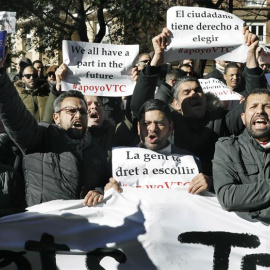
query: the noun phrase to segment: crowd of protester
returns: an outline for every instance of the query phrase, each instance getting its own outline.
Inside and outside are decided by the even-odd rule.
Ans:
[[[243,33],[248,49],[247,62],[243,64],[226,61],[216,60],[211,71],[202,78],[215,78],[224,82],[230,90],[240,93],[243,97],[239,103],[232,106],[211,94],[204,94],[195,67],[195,62],[200,60],[186,59],[175,65],[162,62],[166,41],[171,32],[164,27],[162,33],[153,38],[153,53],[141,53],[131,75],[136,84],[133,95],[126,97],[113,97],[83,96],[80,92],[72,90],[65,92],[61,92],[61,80],[65,78],[68,68],[65,64],[50,66],[45,73],[43,61],[23,58],[18,62],[16,74],[7,74],[2,60],[0,80],[0,115],[1,119],[0,138],[0,184],[0,216],[24,211],[26,207],[56,199],[83,199],[84,205],[89,206],[102,202],[105,190],[112,188],[121,191],[119,184],[112,176],[111,155],[113,146],[141,147],[163,154],[193,155],[200,172],[191,182],[187,192],[198,194],[204,191],[216,192],[222,206],[229,211],[239,209],[242,197],[246,205],[239,210],[256,212],[253,216],[261,218],[257,211],[268,208],[269,178],[267,159],[270,139],[270,92],[264,75],[267,71],[265,63],[259,63],[260,48],[257,36],[244,27]],[[266,157],[256,168],[256,158],[248,168],[248,157],[239,171],[233,163],[240,164],[242,146],[239,139],[245,133],[261,152],[265,153]],[[246,112],[251,109],[247,106],[253,97],[257,97],[256,106],[261,108],[256,117],[255,129],[250,123],[248,130]],[[229,144],[228,148],[233,148],[234,143],[228,138],[232,134],[239,145],[228,154],[236,153],[233,158],[226,156],[223,143]],[[261,187],[243,187],[253,182],[263,182]],[[218,140],[218,153],[215,154],[215,145]],[[263,136],[264,144],[258,143]],[[240,185],[242,190],[235,196]],[[214,157],[214,171],[211,165]],[[266,131],[260,138],[261,130]],[[228,137],[221,141],[220,137]],[[260,202],[256,199],[257,192]],[[263,101],[258,96],[264,96]],[[254,89],[265,89],[260,91]]]

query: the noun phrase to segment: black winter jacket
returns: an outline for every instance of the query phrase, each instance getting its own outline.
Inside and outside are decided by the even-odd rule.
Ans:
[[[92,143],[84,150],[82,159],[74,153],[69,147],[65,135],[65,131],[54,125],[38,125],[35,120],[23,104],[16,90],[10,81],[7,74],[0,75],[0,116],[11,138],[19,147],[24,155],[24,175],[26,183],[26,198],[28,206],[56,199],[78,199],[84,197],[88,191],[97,187],[102,187],[108,182],[109,174],[107,169],[106,152]]]
[[[207,111],[203,118],[192,118],[183,116],[176,111],[173,111],[174,130],[174,138],[170,141],[177,146],[185,149],[191,152],[195,155],[199,157],[202,164],[204,174],[212,176],[212,159],[214,154],[215,144],[219,137],[226,136],[233,134],[238,135],[245,129],[240,116],[243,111],[243,105],[240,104],[230,111],[226,111],[222,108],[217,108],[211,107],[211,109],[207,109]],[[142,104],[146,101],[153,98],[156,84],[158,77],[157,72],[159,68],[151,67],[149,64],[144,71],[142,71],[135,87],[131,102],[131,109],[136,116]],[[246,80],[248,85],[247,90],[257,87],[262,87],[260,79],[262,75],[261,73],[256,75],[259,70],[255,69],[246,71],[250,73]]]

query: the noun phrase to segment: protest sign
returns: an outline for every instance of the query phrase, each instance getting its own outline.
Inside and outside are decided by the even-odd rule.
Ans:
[[[269,227],[250,219],[246,213],[227,212],[221,209],[216,197],[208,196],[193,195],[182,189],[135,189],[126,187],[121,194],[114,191],[104,203],[93,207],[83,207],[82,200],[66,201],[53,201],[28,208],[29,212],[8,216],[0,219],[0,266],[2,270],[19,269],[57,269],[61,270],[108,269],[148,269],[215,270],[241,270],[254,269],[261,270],[270,265],[269,240]]]
[[[185,59],[218,59],[239,62],[246,62],[248,48],[244,40],[244,36],[242,32],[244,23],[243,21],[234,15],[225,11],[205,8],[176,6],[171,8],[167,11],[167,27],[172,33],[170,43],[165,52],[164,57],[164,62],[170,62]]]
[[[199,172],[197,164],[193,156],[189,155],[179,155],[175,154],[169,155],[165,155],[146,149],[138,147],[116,147],[112,151],[113,177],[123,186],[130,186],[138,188],[157,188],[166,189],[175,188],[181,186],[186,186],[186,189],[190,182]]]
[[[199,79],[199,81],[204,93],[210,92],[216,96],[222,101],[229,100],[240,100],[242,96],[242,95],[229,89],[223,82],[219,80],[214,78],[209,78],[211,79]]]
[[[270,64],[270,49],[263,45],[260,45],[260,46],[262,49],[260,53],[259,58],[258,60],[262,62]]]
[[[108,96],[127,96],[132,94],[135,86],[135,81],[132,80],[131,75],[131,69],[135,65],[139,50],[139,45],[116,45],[69,41],[63,41],[63,61],[68,67],[68,72],[66,78],[62,82],[62,89],[66,91],[71,89],[80,91],[85,95]]]
[[[16,21],[16,12],[12,12],[2,11],[0,13],[0,31],[7,31],[7,33],[15,33]]]

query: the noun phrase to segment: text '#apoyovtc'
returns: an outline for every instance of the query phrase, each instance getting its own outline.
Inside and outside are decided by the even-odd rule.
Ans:
[[[84,92],[84,93],[89,91],[94,93],[103,92],[119,92],[124,93],[126,90],[126,85],[107,84],[106,84],[103,86],[84,85],[73,84],[73,88],[74,90],[78,90]]]

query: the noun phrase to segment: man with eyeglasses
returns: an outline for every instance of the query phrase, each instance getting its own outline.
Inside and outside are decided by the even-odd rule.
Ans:
[[[28,66],[23,70],[22,75],[22,79],[18,81],[14,84],[22,100],[29,112],[33,115],[37,122],[42,121],[46,103],[49,93],[50,93],[48,84],[43,80],[38,80],[38,73],[36,69],[32,66]]]
[[[0,116],[8,133],[12,139],[19,147],[23,153],[26,200],[28,206],[58,199],[68,200],[84,198],[83,205],[90,205],[96,204],[103,199],[102,191],[109,178],[109,174],[107,167],[106,153],[100,148],[93,144],[93,140],[90,134],[87,130],[88,114],[87,105],[82,93],[73,90],[62,93],[54,102],[54,112],[53,116],[55,124],[51,125],[46,123],[38,124],[34,118],[25,107],[16,90],[3,69],[0,69]],[[35,72],[30,69],[24,71],[24,75],[31,74],[29,81]],[[2,60],[0,67],[4,64]]]

